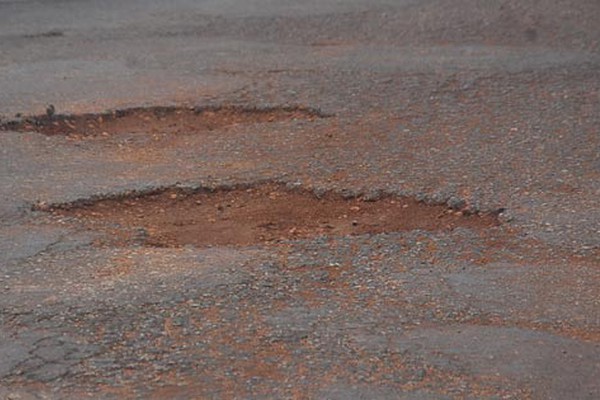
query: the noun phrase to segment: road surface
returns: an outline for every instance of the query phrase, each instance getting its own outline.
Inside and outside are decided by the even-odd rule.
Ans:
[[[0,399],[188,399],[192,398],[397,399],[599,399],[600,393],[600,4],[595,0],[484,1],[468,0],[176,1],[0,0]]]

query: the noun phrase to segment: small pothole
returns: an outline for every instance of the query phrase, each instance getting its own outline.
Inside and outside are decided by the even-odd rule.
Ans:
[[[496,214],[471,214],[450,209],[444,205],[427,205],[410,198],[384,196],[374,201],[360,197],[348,199],[339,194],[333,193],[317,196],[309,191],[296,189],[292,190],[281,184],[268,183],[253,187],[228,189],[189,191],[178,189],[168,189],[154,193],[91,201],[52,207],[45,209],[60,217],[72,217],[89,228],[105,233],[102,245],[125,246],[136,244],[160,247],[197,246],[248,245],[268,243],[319,236],[342,236],[416,230],[442,231],[462,227],[479,230],[499,225]]]
[[[20,132],[36,132],[46,135],[60,135],[85,137],[96,136],[109,136],[127,133],[171,134],[180,133],[199,133],[239,124],[263,123],[299,119],[314,119],[328,116],[317,109],[298,107],[256,107],[216,106],[214,107],[166,107],[134,108],[98,114],[58,115],[53,114],[53,108],[49,108],[48,115],[28,117],[0,124],[0,130],[8,130]]]

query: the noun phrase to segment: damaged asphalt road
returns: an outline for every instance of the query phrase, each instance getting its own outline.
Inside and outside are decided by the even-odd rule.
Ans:
[[[600,6],[593,1],[486,2],[396,1],[244,2],[194,1],[64,2],[0,1],[0,399],[163,398],[484,399],[600,399],[600,26]]]

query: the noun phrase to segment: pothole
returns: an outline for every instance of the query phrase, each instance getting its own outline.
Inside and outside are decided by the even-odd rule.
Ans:
[[[469,214],[440,205],[427,205],[410,198],[394,197],[383,197],[371,202],[361,197],[348,199],[339,194],[331,193],[317,197],[314,193],[304,190],[290,190],[284,185],[269,183],[253,187],[243,188],[191,191],[168,189],[154,193],[70,204],[46,208],[56,216],[74,218],[89,228],[105,233],[102,245],[121,246],[136,244],[159,247],[240,245],[245,246],[321,236],[342,236],[404,231],[419,229],[432,231],[447,230],[463,227],[479,230],[498,225],[496,214]]]
[[[49,108],[48,115],[29,117],[0,124],[0,130],[8,130],[22,132],[34,131],[47,135],[59,135],[89,137],[94,136],[108,136],[126,133],[172,134],[181,133],[199,133],[239,124],[263,123],[299,119],[306,119],[310,120],[327,116],[317,109],[298,107],[272,107],[258,108],[227,106],[217,106],[215,107],[168,107],[134,108],[99,114],[54,115],[54,108]]]

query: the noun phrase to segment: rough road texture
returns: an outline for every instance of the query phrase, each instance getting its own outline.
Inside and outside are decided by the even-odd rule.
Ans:
[[[0,399],[142,398],[149,399],[230,398],[416,399],[599,399],[600,393],[600,5],[596,0],[482,1],[266,1],[49,1],[0,1],[0,196]],[[374,199],[387,196],[413,199],[416,204],[446,204],[445,209],[484,213],[499,211],[500,226],[455,225],[450,229],[417,229],[312,234],[234,245],[152,247],[135,240],[111,246],[106,233],[82,219],[46,213],[55,205],[150,192],[159,188],[178,190],[250,187],[274,181],[291,190]],[[137,108],[141,119],[122,130],[99,130],[89,115],[109,117],[126,108]],[[143,107],[181,107],[188,125],[174,127],[159,113],[143,114]],[[46,132],[29,117],[44,114],[49,103],[55,106],[54,129]],[[230,112],[226,124],[220,114],[198,122],[191,108]],[[271,110],[275,115],[240,114],[238,110]],[[84,115],[71,120],[56,115]]]

